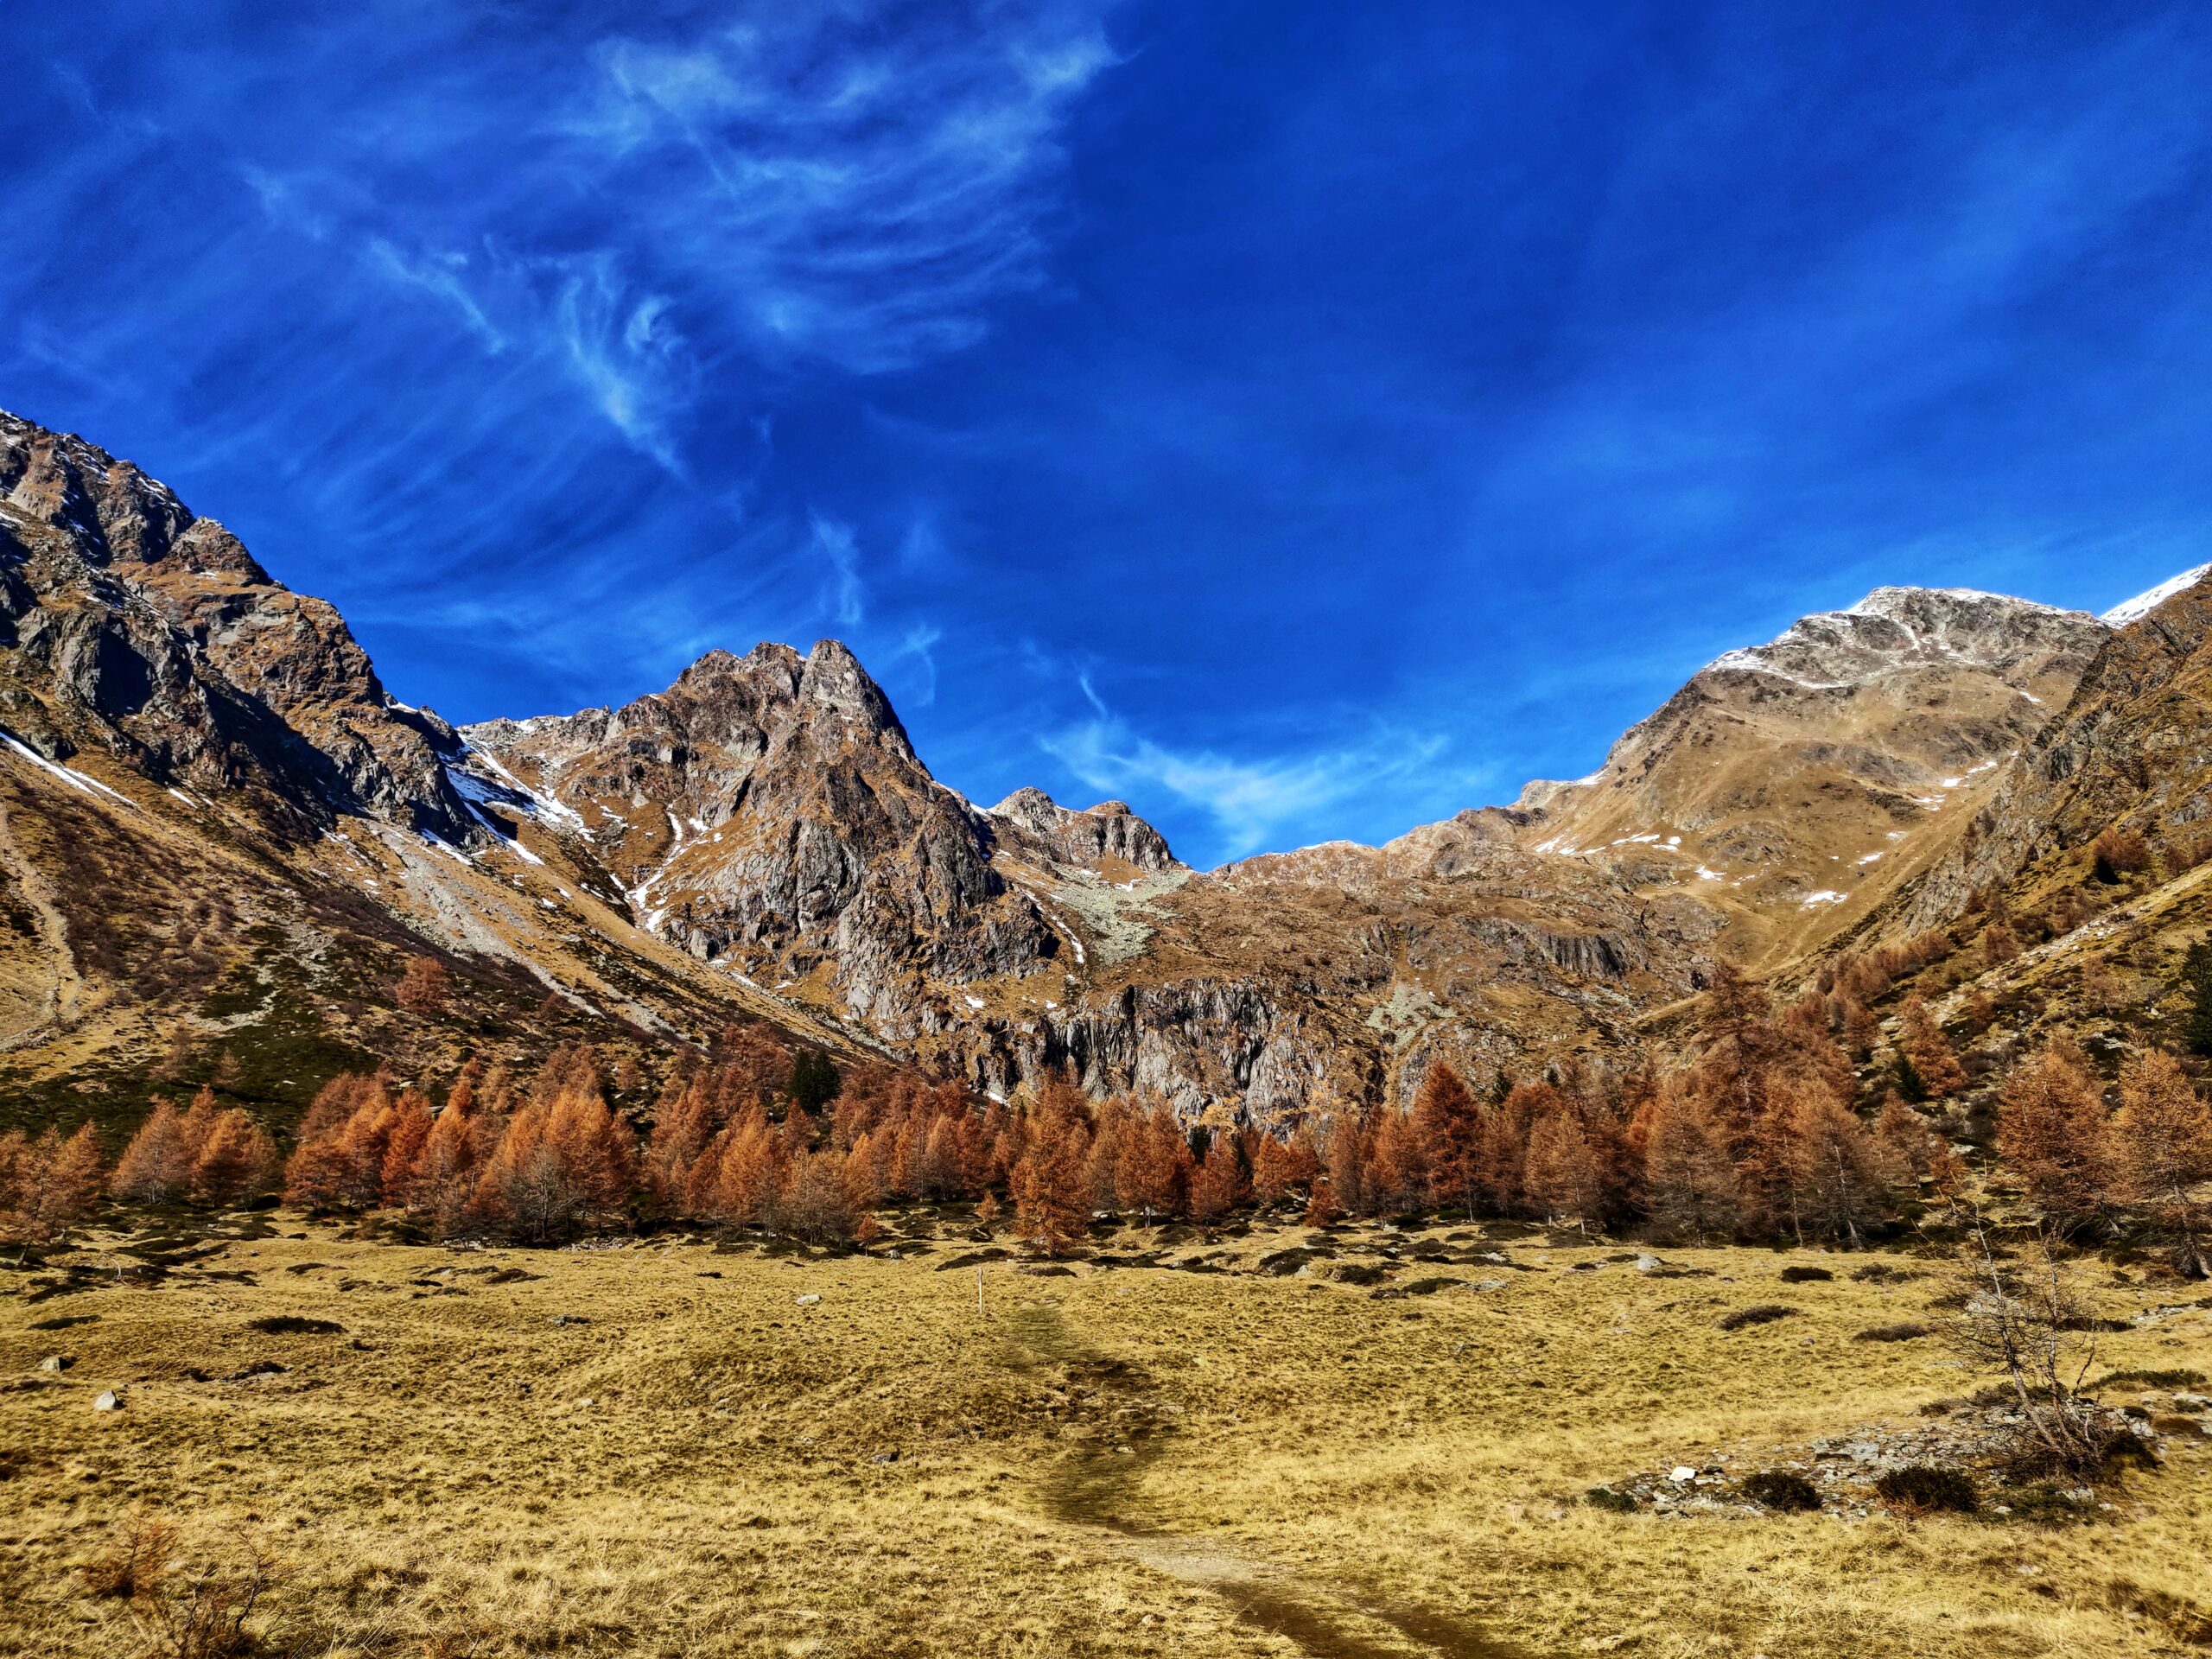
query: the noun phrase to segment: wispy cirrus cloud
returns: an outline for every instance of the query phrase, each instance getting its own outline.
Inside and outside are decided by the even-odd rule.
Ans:
[[[355,246],[366,269],[395,288],[434,299],[486,353],[529,340],[638,451],[680,475],[684,423],[709,366],[759,377],[817,362],[853,374],[897,369],[970,344],[986,332],[992,302],[1046,279],[1044,224],[1057,209],[1065,158],[1061,131],[1070,105],[1115,59],[1091,7],[1068,3],[933,12],[867,3],[805,13],[739,3],[683,32],[535,42],[468,74],[443,61],[433,86],[411,95],[375,86],[348,119],[322,124],[305,157],[278,164],[246,133],[232,168],[272,225],[310,239]]]
[[[936,6],[867,0],[818,7],[736,0],[651,10],[435,8],[380,0],[272,28],[238,16],[195,26],[141,0],[93,0],[102,26],[68,31],[29,17],[0,25],[14,56],[50,64],[34,106],[0,113],[0,136],[45,133],[38,168],[10,170],[13,252],[0,261],[0,372],[25,412],[81,426],[174,479],[200,508],[232,517],[280,574],[363,618],[378,641],[486,685],[500,673],[536,684],[560,664],[610,654],[614,600],[625,649],[658,664],[680,644],[831,626],[933,678],[932,660],[899,596],[868,602],[861,548],[897,537],[828,488],[761,488],[782,415],[856,379],[922,365],[988,337],[1001,302],[1046,283],[1068,194],[1067,124],[1079,99],[1117,60],[1103,29],[1110,0],[1022,0]],[[519,653],[486,613],[531,618],[545,633]]]

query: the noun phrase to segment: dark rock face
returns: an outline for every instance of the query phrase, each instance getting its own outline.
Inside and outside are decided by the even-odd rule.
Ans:
[[[309,833],[353,810],[451,837],[466,833],[467,810],[445,779],[440,755],[452,734],[435,716],[395,706],[334,607],[275,584],[220,524],[194,517],[167,488],[84,442],[0,414],[0,719],[51,755],[97,746],[159,783],[245,791],[266,823],[295,834]]]
[[[742,658],[715,652],[694,664],[668,690],[620,708],[561,718],[489,721],[465,730],[467,742],[528,786],[572,811],[643,925],[736,971],[791,981],[824,970],[846,1008],[886,1036],[912,1029],[914,999],[925,980],[952,984],[1029,971],[1065,948],[1031,898],[1009,887],[993,868],[990,824],[928,774],[885,696],[842,644],[824,640],[804,658],[785,645],[763,645]]]

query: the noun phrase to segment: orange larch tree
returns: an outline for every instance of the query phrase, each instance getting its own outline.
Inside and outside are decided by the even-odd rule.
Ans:
[[[2120,1075],[2121,1107],[2111,1127],[2112,1158],[2124,1196],[2156,1211],[2176,1234],[2175,1262],[2182,1272],[2199,1278],[2212,1277],[2212,1240],[2208,1240],[2207,1206],[2200,1188],[2212,1175],[2212,1113],[2172,1055],[2153,1049],[2127,1062]]]
[[[184,1131],[183,1116],[166,1100],[158,1103],[126,1147],[110,1180],[110,1191],[113,1197],[126,1203],[161,1205],[179,1202],[188,1195],[194,1154]]]
[[[191,1192],[196,1202],[217,1207],[228,1206],[264,1192],[276,1171],[276,1153],[271,1137],[241,1109],[232,1108],[219,1115],[205,1137],[192,1172]]]
[[[1966,1086],[1967,1077],[1954,1049],[1923,998],[1916,994],[1907,999],[1900,1013],[1897,1047],[1903,1064],[1901,1078],[1909,1097],[1916,1093],[1926,1099],[1948,1099]]]
[[[1411,1114],[1432,1201],[1446,1208],[1463,1210],[1471,1220],[1482,1197],[1486,1157],[1484,1113],[1456,1070],[1446,1061],[1440,1058],[1430,1065],[1417,1091]]]
[[[1525,1165],[1525,1185],[1528,1199],[1541,1217],[1555,1224],[1571,1222],[1586,1233],[1591,1223],[1602,1221],[1607,1173],[1600,1154],[1586,1131],[1580,1114],[1569,1105],[1538,1119],[1530,1128]]]
[[[2094,1220],[2111,1203],[2113,1179],[2102,1092],[2087,1056],[2073,1043],[2054,1039],[2007,1077],[1999,1094],[1998,1126],[1999,1161],[2020,1183],[2024,1194],[2060,1234],[2069,1233]]]

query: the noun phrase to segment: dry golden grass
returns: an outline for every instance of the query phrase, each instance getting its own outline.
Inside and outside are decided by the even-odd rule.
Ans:
[[[2183,1652],[2189,1617],[2211,1608],[2212,1440],[2172,1437],[2164,1469],[2131,1475],[2094,1522],[2055,1530],[2005,1521],[1606,1514],[1575,1501],[1592,1483],[1731,1452],[1749,1468],[1770,1448],[1893,1420],[1971,1385],[1936,1343],[1854,1344],[1857,1330],[1923,1313],[1930,1283],[1835,1281],[1783,1286],[1785,1257],[1758,1250],[1673,1253],[1714,1277],[1647,1278],[1592,1249],[1505,1248],[1539,1271],[1408,1267],[1503,1286],[1395,1300],[1309,1278],[1077,1266],[1068,1277],[988,1266],[981,1318],[974,1271],[935,1272],[964,1242],[914,1257],[791,1262],[689,1242],[569,1254],[470,1253],[354,1242],[285,1219],[145,1287],[109,1283],[32,1301],[53,1270],[0,1278],[0,1374],[20,1385],[0,1401],[0,1651],[112,1656],[148,1649],[148,1608],[91,1588],[141,1521],[176,1525],[171,1580],[263,1548],[282,1576],[251,1623],[270,1653],[371,1655],[2103,1655]],[[2212,1308],[2195,1307],[2106,1341],[2112,1365],[2212,1370]],[[1796,1319],[1723,1334],[1721,1311],[1769,1300],[1802,1308]],[[2116,1313],[2183,1300],[2171,1287],[2113,1286]],[[277,1316],[337,1322],[342,1334],[263,1334],[252,1322]],[[1232,1267],[1302,1235],[1223,1240]],[[75,1357],[58,1376],[34,1369],[50,1352]],[[289,1370],[214,1381],[263,1361]],[[1350,1229],[1347,1252],[1384,1241]]]

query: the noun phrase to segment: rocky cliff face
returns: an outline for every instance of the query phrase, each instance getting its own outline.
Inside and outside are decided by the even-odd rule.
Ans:
[[[145,1068],[219,1047],[270,1103],[299,1104],[329,1068],[376,1055],[405,1066],[468,1042],[494,1058],[586,1035],[618,1045],[704,1035],[748,1012],[803,1026],[805,1019],[639,934],[592,891],[591,876],[543,837],[533,854],[493,808],[471,802],[461,739],[434,715],[396,703],[334,608],[277,584],[218,522],[196,517],[167,488],[85,442],[0,415],[0,1096],[18,1103],[50,1086],[71,1102],[114,1084],[124,1111],[140,1109]],[[397,1015],[391,989],[410,956],[444,960],[457,987],[448,1021]]]
[[[268,823],[295,835],[320,832],[346,812],[365,812],[436,834],[458,835],[467,821],[463,804],[446,781],[440,756],[454,735],[436,717],[396,706],[334,607],[276,584],[219,523],[195,517],[164,486],[91,445],[0,413],[0,720],[50,760],[90,747],[107,751],[157,783],[240,793]]]
[[[804,658],[786,646],[765,645],[741,658],[716,652],[696,663],[667,690],[613,710],[467,728],[468,748],[574,815],[591,852],[626,896],[640,925],[737,976],[786,989],[803,981],[883,1038],[913,1036],[931,988],[1033,971],[1066,948],[1034,902],[994,869],[991,823],[928,774],[883,694],[840,643],[824,640]]]

